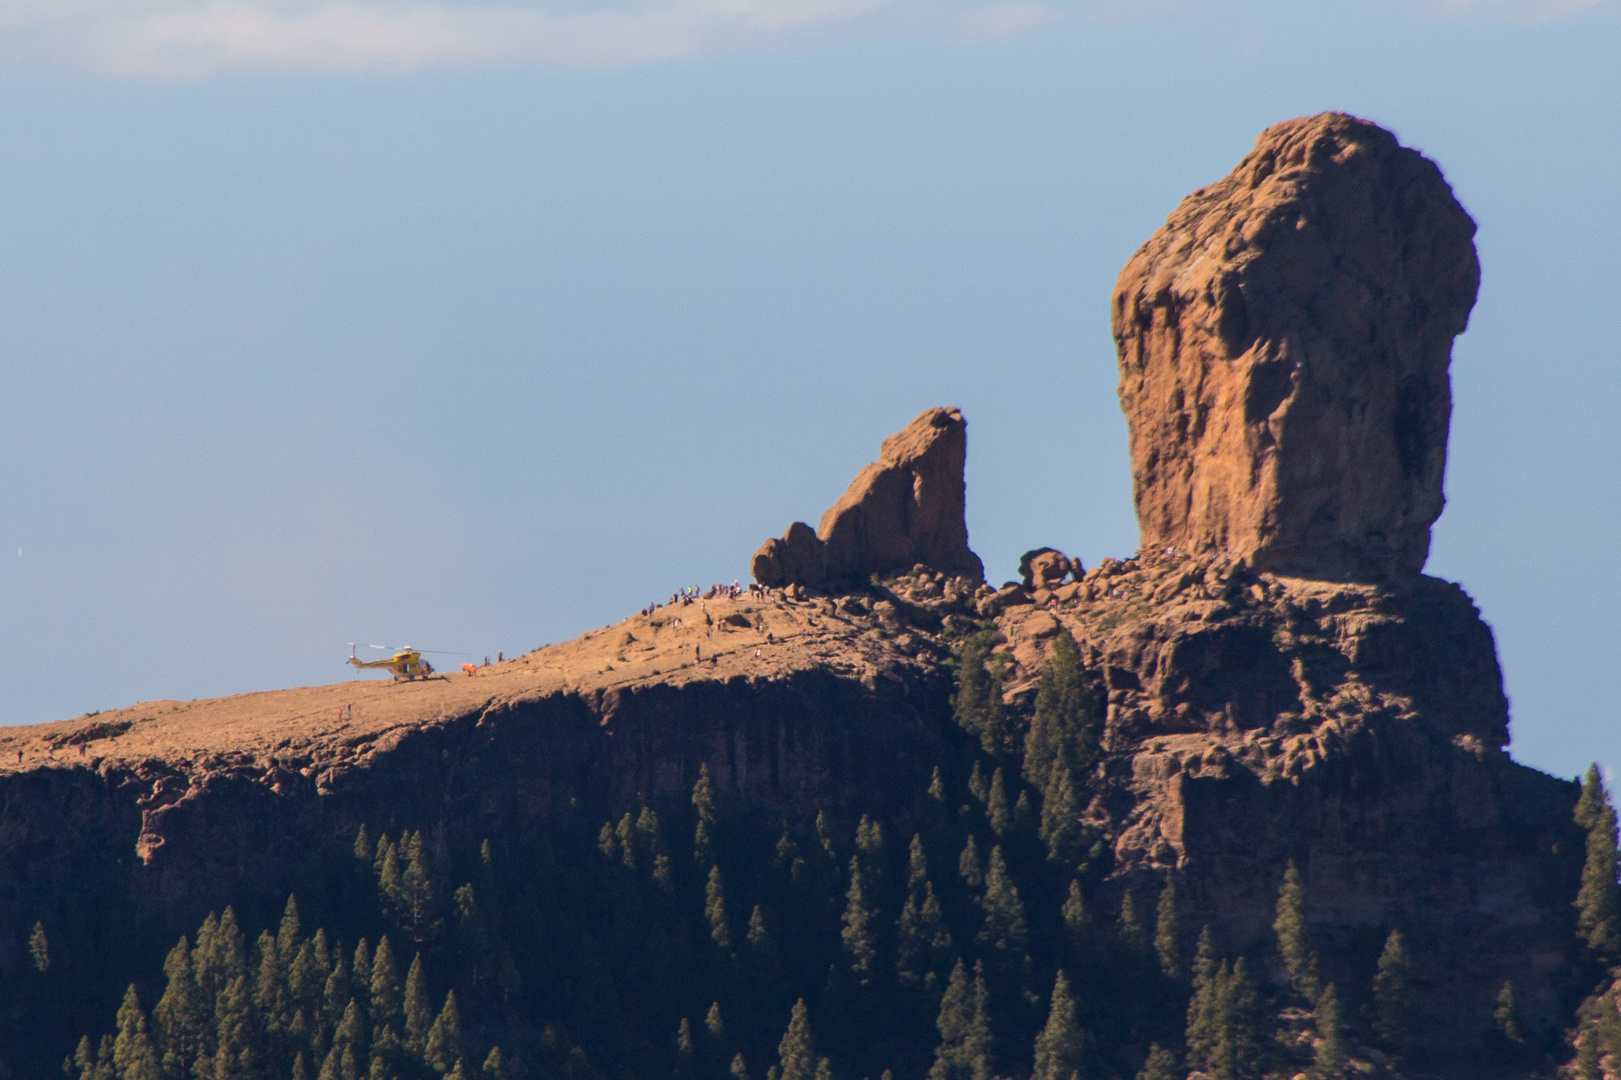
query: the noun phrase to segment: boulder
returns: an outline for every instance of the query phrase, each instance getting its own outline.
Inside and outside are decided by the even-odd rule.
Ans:
[[[780,539],[769,539],[754,556],[750,570],[758,583],[770,587],[794,583],[817,588],[875,573],[886,574],[919,566],[976,581],[983,580],[983,564],[968,547],[965,507],[966,422],[957,408],[926,409],[904,429],[883,441],[879,461],[864,468],[833,507],[824,514],[816,532],[803,522],[794,522]]]
[[[1062,583],[1066,577],[1073,574],[1077,581],[1085,572],[1079,559],[1073,559],[1053,548],[1043,547],[1026,552],[1020,559],[1019,570],[1024,587],[1028,589],[1053,589]]]
[[[1472,223],[1435,164],[1374,124],[1344,114],[1327,113],[1273,125],[1229,176],[1190,195],[1124,267],[1112,297],[1112,322],[1120,366],[1119,394],[1130,430],[1135,497],[1144,548],[1231,552],[1263,570],[1336,579],[1417,573],[1427,558],[1431,526],[1440,514],[1450,409],[1449,365],[1453,338],[1464,330],[1480,283]]]

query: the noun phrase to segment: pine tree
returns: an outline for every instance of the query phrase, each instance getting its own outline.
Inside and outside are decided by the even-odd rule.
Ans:
[[[1216,1014],[1220,987],[1217,981],[1218,968],[1213,937],[1210,929],[1207,925],[1201,932],[1192,971],[1192,993],[1186,1016],[1185,1029],[1188,1061],[1191,1066],[1202,1066],[1208,1059],[1216,1037],[1217,1018]]]
[[[303,1050],[296,1051],[291,1074],[291,1080],[311,1080],[308,1066]]]
[[[114,1040],[111,1035],[101,1037],[99,1048],[93,1053],[89,1037],[84,1035],[79,1043],[74,1056],[74,1065],[78,1071],[80,1080],[116,1080],[113,1057],[114,1053]]]
[[[48,973],[50,966],[50,957],[49,946],[45,928],[42,921],[37,921],[30,935],[28,945],[31,962],[35,970],[41,974]]]
[[[1314,1002],[1319,989],[1318,962],[1316,953],[1307,940],[1304,912],[1304,892],[1300,874],[1292,860],[1288,865],[1283,884],[1279,892],[1273,928],[1277,938],[1279,953],[1291,978],[1294,989],[1303,996],[1308,1003]]]
[[[1202,1063],[1213,1080],[1234,1080],[1248,1073],[1257,1053],[1256,1032],[1256,993],[1243,957],[1230,965],[1224,960],[1216,971],[1209,1009],[1209,1046]],[[1189,1063],[1194,1065],[1194,1054],[1190,1038]]]
[[[369,1015],[375,1031],[388,1027],[397,1031],[402,1016],[403,988],[389,939],[386,935],[380,938],[375,955],[372,959],[369,992]]]
[[[1137,913],[1134,895],[1129,889],[1123,897],[1117,923],[1116,937],[1127,956],[1134,959],[1145,956],[1148,948],[1148,937],[1141,920]]]
[[[405,888],[403,878],[403,868],[398,845],[390,842],[386,834],[378,842],[378,886],[384,909],[398,918],[402,917],[406,907]]]
[[[970,889],[976,891],[985,885],[985,877],[975,837],[971,832],[967,838],[964,848],[959,859],[959,872]]]
[[[1177,979],[1181,977],[1182,971],[1176,892],[1174,874],[1168,873],[1157,904],[1154,946],[1162,973],[1168,978]]]
[[[757,903],[752,910],[746,934],[746,941],[749,947],[751,960],[757,972],[766,984],[774,980],[777,957],[776,945],[768,929],[761,907]]]
[[[323,1023],[334,1029],[343,1017],[347,1008],[351,1004],[353,995],[353,982],[352,973],[340,949],[323,989],[321,1011]]]
[[[908,894],[897,923],[897,972],[902,985],[932,987],[954,951],[951,935],[944,924],[940,904],[930,880],[921,835],[914,835],[909,852]]]
[[[98,1068],[98,1063],[89,1036],[85,1034],[77,1045],[71,1064],[64,1062],[63,1071],[65,1076],[73,1077],[73,1080],[115,1080],[112,1076],[111,1047],[107,1047],[105,1069]]]
[[[461,1021],[453,989],[448,992],[443,1007],[426,1035],[423,1056],[427,1063],[441,1073],[447,1073],[463,1057],[465,1050]]]
[[[856,849],[870,886],[877,886],[883,878],[886,861],[885,842],[881,823],[874,820],[868,815],[863,814],[858,825],[855,838]]]
[[[404,1044],[412,1053],[422,1053],[433,1020],[420,953],[414,956],[407,976],[403,1002],[404,1024]]]
[[[731,946],[730,932],[721,873],[716,864],[711,868],[706,885],[705,900],[705,917],[709,926],[711,939],[721,950],[730,950]]]
[[[1004,771],[999,767],[994,772],[987,802],[987,814],[992,831],[999,837],[1005,837],[1012,826],[1012,815],[1007,795]]]
[[[1084,673],[1078,648],[1068,632],[1063,630],[1055,639],[1039,681],[1034,713],[1025,748],[1024,775],[1028,782],[1043,792],[1049,791],[1053,767],[1064,752],[1071,767],[1085,767],[1095,759],[1098,746],[1099,727],[1096,707],[1084,684]]]
[[[817,839],[817,847],[825,861],[828,868],[836,867],[840,861],[832,833],[831,824],[828,820],[825,811],[818,811],[814,824],[814,829]]]
[[[1330,984],[1321,990],[1314,1011],[1314,1023],[1317,1038],[1313,1070],[1314,1080],[1339,1080],[1343,1077],[1346,1059],[1342,1028],[1341,1012],[1334,986]]]
[[[216,922],[211,912],[199,932],[193,959],[197,980],[205,1001],[213,1001],[231,981],[248,973],[243,937],[232,908],[227,906]]]
[[[503,1060],[499,1046],[492,1048],[485,1060],[481,1069],[483,1080],[506,1080],[506,1074]]]
[[[704,1023],[706,1032],[713,1043],[718,1045],[724,1041],[726,1033],[720,1007],[718,1002],[713,1002],[705,1017]]]
[[[1005,750],[1006,720],[1000,681],[987,664],[999,639],[994,632],[985,632],[972,637],[963,645],[958,657],[957,691],[954,701],[955,718],[963,729],[978,737],[984,750],[995,756]]]
[[[491,977],[496,971],[496,951],[484,913],[480,907],[474,885],[468,882],[453,892],[452,903],[457,944],[470,967],[470,977],[476,984]]]
[[[1058,748],[1066,741],[1054,657],[1050,655],[1047,665],[1042,670],[1039,681],[1034,712],[1024,743],[1023,774],[1026,781],[1039,790],[1045,790]]]
[[[1599,1039],[1592,1030],[1582,1030],[1577,1037],[1575,1058],[1572,1066],[1576,1080],[1605,1080]]]
[[[295,896],[290,894],[276,935],[277,954],[283,966],[290,965],[302,941],[300,918]]]
[[[364,1021],[357,1000],[351,998],[347,1003],[341,1018],[334,1032],[334,1046],[345,1046],[354,1048],[358,1056],[364,1049],[367,1041]]]
[[[925,884],[930,880],[930,876],[926,853],[921,833],[914,833],[908,849],[908,867],[907,888],[912,895],[920,895]]]
[[[213,1054],[213,1080],[251,1080],[256,1074],[260,1059],[257,1037],[259,1033],[253,1013],[251,992],[245,975],[239,975],[226,984],[216,999],[215,1012],[215,1025],[217,1032],[217,1046]]]
[[[118,1032],[114,1046],[113,1059],[117,1080],[160,1080],[158,1061],[148,1033],[146,1016],[141,1007],[135,986],[130,984],[117,1015]]]
[[[1621,952],[1621,889],[1617,883],[1617,817],[1595,763],[1587,773],[1575,815],[1577,822],[1586,829],[1586,855],[1581,886],[1575,904],[1578,911],[1578,931],[1583,941],[1599,956],[1610,959]]]
[[[734,1054],[728,1071],[730,1080],[750,1080],[743,1054],[740,1051]]]
[[[351,979],[354,995],[363,1002],[369,1000],[372,975],[373,959],[367,939],[361,938],[356,948],[351,967]]]
[[[1060,969],[1052,993],[1048,1019],[1045,1026],[1036,1039],[1034,1050],[1034,1066],[1030,1080],[1070,1080],[1082,1074],[1084,1045],[1082,1033],[1077,1023],[1075,1005],[1069,994],[1068,981]]]
[[[1047,847],[1049,859],[1059,863],[1073,863],[1078,855],[1084,834],[1080,821],[1082,807],[1074,767],[1067,749],[1061,746],[1054,763],[1047,772],[1047,781],[1043,789],[1043,802],[1038,833]]]
[[[1497,997],[1493,1018],[1495,1028],[1502,1037],[1512,1044],[1519,1044],[1524,1041],[1519,1025],[1515,997],[1511,981],[1505,981]]]
[[[801,997],[793,1007],[789,1025],[778,1046],[779,1064],[776,1070],[777,1080],[816,1080],[818,1073],[827,1067],[827,1060],[816,1058],[816,1044],[809,1020],[805,1000]]]
[[[994,950],[1006,965],[1016,964],[1025,956],[1028,943],[1028,929],[1025,910],[1018,891],[1011,879],[999,845],[992,849],[985,881],[985,892],[981,902],[986,918],[977,940]]]
[[[718,822],[714,805],[714,794],[707,763],[700,763],[699,775],[692,792],[691,801],[696,811],[696,821],[694,837],[694,859],[700,864],[713,861],[714,855],[713,849],[715,832]]]
[[[1180,1080],[1177,1072],[1175,1055],[1154,1042],[1150,1047],[1143,1069],[1136,1074],[1136,1080]]]
[[[276,940],[268,931],[263,931],[255,943],[255,973],[252,991],[253,1004],[264,1025],[271,1031],[283,1030],[287,1021],[286,974],[280,962]]]
[[[980,762],[976,760],[972,766],[968,782],[969,791],[980,804],[987,804],[989,799],[989,786],[983,775]]]
[[[204,1051],[205,1006],[194,975],[191,951],[183,935],[165,959],[166,988],[153,1011],[153,1022],[164,1075],[176,1078],[186,1078],[198,1057]]]
[[[1605,801],[1605,791],[1600,770],[1596,762],[1592,762],[1583,779],[1577,781],[1579,789],[1578,799],[1573,815],[1575,823],[1584,830],[1590,830],[1598,821],[1598,816]]]
[[[368,1080],[399,1080],[397,1066],[402,1063],[403,1049],[392,1027],[383,1027],[373,1042],[369,1065]]]
[[[314,941],[304,941],[293,955],[287,970],[287,987],[290,1007],[314,1015],[318,1012],[321,990],[329,973],[322,969],[318,956],[319,949]]]
[[[657,815],[650,807],[643,806],[638,814],[634,828],[634,836],[643,864],[649,868],[653,879],[661,885],[668,886],[671,880],[670,862],[663,848],[662,832]]]
[[[1379,958],[1377,972],[1373,981],[1373,1031],[1376,1038],[1390,1054],[1400,1057],[1411,1047],[1415,1006],[1412,989],[1412,965],[1400,932],[1392,929]]]
[[[1034,809],[1030,796],[1030,792],[1026,790],[1020,792],[1015,804],[1013,815],[1013,827],[1026,832],[1039,831],[1038,817]]]
[[[432,868],[430,856],[424,844],[422,834],[419,830],[402,839],[405,863],[400,882],[401,890],[401,919],[413,939],[419,943],[431,939],[439,932],[441,924],[436,914],[439,891]]]
[[[1065,900],[1061,910],[1065,933],[1072,951],[1079,951],[1084,945],[1090,930],[1090,921],[1086,908],[1082,891],[1078,882],[1072,879],[1069,884]]]
[[[851,971],[860,984],[868,984],[875,970],[877,958],[876,927],[877,915],[867,897],[860,858],[852,856],[849,866],[850,883],[847,890],[841,937]]]
[[[636,871],[638,863],[639,847],[636,836],[635,819],[631,812],[627,811],[620,820],[616,828],[617,849],[620,855],[622,863],[627,870]]]
[[[993,1046],[988,1017],[988,993],[981,969],[976,965],[975,979],[970,984],[965,966],[959,961],[954,968],[944,994],[936,1024],[940,1039],[928,1080],[990,1080]]]
[[[689,1017],[683,1017],[679,1022],[676,1038],[677,1065],[675,1073],[676,1078],[691,1077],[695,1048]]]

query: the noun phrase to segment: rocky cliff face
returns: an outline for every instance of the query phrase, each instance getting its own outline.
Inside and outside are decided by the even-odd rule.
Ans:
[[[1015,604],[998,618],[1012,652],[1013,701],[1032,694],[1048,645],[1061,626],[1075,637],[1107,703],[1107,759],[1088,815],[1112,839],[1117,887],[1149,890],[1164,870],[1177,867],[1191,885],[1193,920],[1212,924],[1226,941],[1264,953],[1283,868],[1294,860],[1307,879],[1308,917],[1340,986],[1366,985],[1385,934],[1394,929],[1423,944],[1428,1024],[1440,1052],[1462,1060],[1490,1028],[1492,1000],[1506,979],[1522,990],[1522,1003],[1545,1035],[1566,1022],[1581,963],[1570,906],[1582,867],[1581,835],[1571,822],[1576,787],[1516,764],[1507,756],[1508,716],[1491,635],[1462,589],[1426,576],[1380,585],[1331,584],[1251,572],[1227,560],[1147,555],[1101,566],[1055,594],[1055,607]]]
[[[1107,718],[1106,753],[1093,777],[1085,821],[1104,840],[1107,873],[1092,901],[1100,919],[1111,919],[1129,890],[1149,905],[1168,869],[1183,881],[1184,927],[1210,925],[1226,950],[1264,960],[1282,871],[1291,860],[1303,868],[1310,928],[1327,976],[1345,988],[1366,987],[1385,934],[1400,928],[1423,975],[1424,1038],[1433,1070],[1443,1076],[1478,1076],[1495,995],[1506,979],[1517,987],[1523,1023],[1539,1039],[1558,1037],[1583,989],[1570,903],[1581,876],[1582,841],[1570,818],[1577,790],[1517,764],[1504,753],[1509,726],[1490,633],[1458,587],[1426,577],[1396,585],[1329,584],[1255,573],[1231,562],[1186,556],[1110,560],[1034,603],[1036,589],[998,593],[919,567],[875,592],[715,603],[688,618],[734,627],[701,664],[666,609],[515,661],[509,671],[456,682],[447,689],[353,683],[319,691],[334,702],[360,701],[358,721],[307,727],[307,718],[328,713],[295,692],[254,696],[256,748],[237,730],[208,746],[211,714],[233,707],[199,702],[182,714],[137,707],[130,716],[12,731],[0,752],[25,751],[25,767],[0,776],[0,918],[9,927],[111,925],[139,928],[159,943],[195,924],[203,912],[235,903],[246,918],[272,919],[289,890],[313,895],[312,883],[341,859],[359,825],[521,839],[579,822],[609,821],[642,798],[666,814],[680,814],[701,764],[724,799],[747,816],[807,830],[818,811],[849,823],[862,812],[907,836],[918,818],[932,768],[966,770],[962,734],[952,721],[944,659],[987,599],[1006,644],[1006,695],[1015,716],[1028,718],[1041,669],[1060,631],[1078,641]],[[0,981],[17,977],[27,962],[20,933],[0,941]],[[83,760],[76,753],[76,731],[103,733]]]
[[[1472,242],[1474,227],[1435,165],[1373,124],[1330,112],[1270,127],[1230,176],[1189,196],[1121,271],[1111,312],[1120,361],[1120,397],[1130,425],[1137,506],[1146,547],[1243,554],[1267,569],[1340,578],[1419,572],[1427,558],[1430,527],[1440,514],[1450,405],[1448,369],[1452,339],[1464,329],[1478,289],[1479,269]]]

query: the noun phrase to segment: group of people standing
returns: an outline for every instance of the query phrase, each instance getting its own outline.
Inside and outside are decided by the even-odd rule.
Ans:
[[[686,606],[695,601],[719,599],[738,600],[746,593],[751,597],[765,597],[765,588],[755,583],[744,586],[736,579],[729,585],[715,583],[706,591],[699,586],[682,587],[663,604],[652,602],[641,610],[640,614],[648,617],[661,607],[668,606]]]

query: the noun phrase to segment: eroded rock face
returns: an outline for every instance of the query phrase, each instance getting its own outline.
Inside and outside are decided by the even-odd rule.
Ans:
[[[793,584],[819,586],[875,572],[889,573],[922,564],[940,572],[983,580],[983,564],[968,547],[965,507],[966,422],[957,408],[931,408],[883,442],[879,461],[864,468],[839,500],[823,516],[815,533],[803,522],[794,522],[780,539],[768,540],[754,556],[751,570],[757,582],[772,587]]]
[[[1434,164],[1378,126],[1343,114],[1329,113],[1273,125],[1228,177],[1187,197],[1159,231],[1126,263],[1113,294],[1112,319],[1121,373],[1119,393],[1130,427],[1136,506],[1145,547],[1230,552],[1271,571],[1336,578],[1416,573],[1427,559],[1430,528],[1441,512],[1450,400],[1448,370],[1452,340],[1466,325],[1480,282],[1473,223]]]

